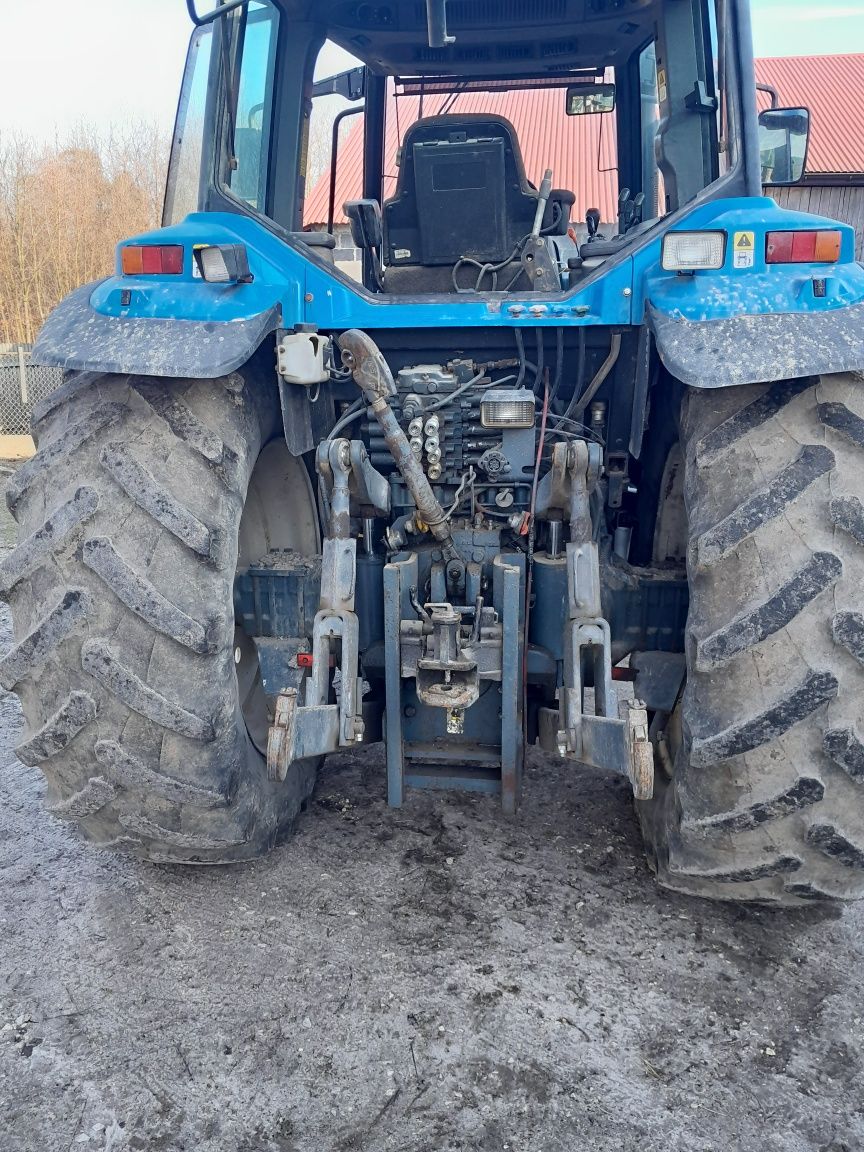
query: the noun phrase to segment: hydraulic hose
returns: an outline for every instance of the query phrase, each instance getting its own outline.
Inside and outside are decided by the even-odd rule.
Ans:
[[[617,362],[620,352],[622,340],[620,333],[614,333],[611,339],[610,351],[588,388],[583,396],[579,397],[578,402],[569,406],[567,416],[579,419]]]
[[[338,339],[343,365],[351,370],[354,380],[365,397],[379,423],[388,448],[414,501],[418,515],[441,546],[445,560],[459,559],[444,510],[436,498],[427,478],[391,408],[387,398],[396,394],[395,382],[386,361],[374,341],[364,331],[353,329],[345,332]]]
[[[575,391],[569,405],[564,414],[565,419],[579,419],[617,362],[620,352],[622,340],[620,334],[616,333],[611,336],[610,352],[583,395],[579,391]],[[583,346],[580,342],[580,377],[581,375],[581,359],[583,351]],[[580,338],[584,330],[580,328]],[[577,380],[577,388],[580,386]]]

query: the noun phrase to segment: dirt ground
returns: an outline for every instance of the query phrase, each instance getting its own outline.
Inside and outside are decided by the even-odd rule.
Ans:
[[[16,698],[0,698],[0,1152],[69,1152],[76,1149],[206,1152],[506,1152],[652,1152],[855,1152],[864,1147],[862,1080],[864,907],[783,913],[711,905],[658,891],[644,863],[628,790],[622,782],[533,755],[522,814],[509,822],[490,799],[453,794],[414,794],[400,811],[386,808],[381,749],[331,759],[295,834],[263,861],[229,870],[157,868],[91,849],[41,808],[41,774],[18,763],[13,750],[21,723]],[[2,615],[0,645],[9,643],[8,617]]]

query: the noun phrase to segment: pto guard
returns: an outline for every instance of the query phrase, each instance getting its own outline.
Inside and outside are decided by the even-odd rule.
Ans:
[[[89,301],[103,280],[78,289],[62,301],[45,322],[32,353],[32,362],[72,370],[93,370],[110,373],[187,378],[216,378],[236,370],[246,363],[267,335],[281,325],[281,311],[278,304],[247,318],[219,322],[138,316],[108,315],[95,310]]]

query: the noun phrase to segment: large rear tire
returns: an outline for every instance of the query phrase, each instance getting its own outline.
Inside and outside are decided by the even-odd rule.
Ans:
[[[685,398],[681,430],[689,536],[690,610],[687,633],[688,680],[682,702],[667,726],[673,749],[671,778],[660,777],[655,800],[639,805],[658,880],[670,888],[715,898],[790,904],[864,896],[864,386],[864,379],[849,374],[710,392],[690,391]]]
[[[0,662],[0,684],[18,693],[27,723],[18,758],[44,770],[50,810],[74,822],[91,842],[125,848],[150,860],[210,863],[242,860],[265,852],[296,814],[314,786],[315,763],[296,764],[284,783],[270,782],[260,747],[266,712],[254,645],[235,638],[233,585],[239,550],[253,560],[275,545],[317,552],[317,529],[306,471],[273,436],[281,432],[275,388],[249,370],[216,380],[173,380],[77,373],[36,412],[37,455],[14,474],[7,488],[7,503],[19,526],[19,546],[0,564],[0,587],[11,604],[16,645]]]

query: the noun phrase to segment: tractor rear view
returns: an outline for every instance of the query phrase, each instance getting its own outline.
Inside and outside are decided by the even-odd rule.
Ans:
[[[163,229],[119,244],[115,275],[77,290],[47,319],[33,359],[67,369],[65,382],[34,415],[38,454],[11,479],[6,496],[21,533],[0,574],[14,616],[15,646],[0,662],[0,684],[20,695],[27,725],[18,756],[46,773],[51,810],[77,823],[86,838],[156,860],[211,864],[264,853],[304,807],[324,755],[384,739],[390,805],[419,787],[489,792],[516,813],[526,745],[625,776],[633,789],[651,863],[662,885],[702,896],[786,904],[861,896],[864,878],[864,284],[850,227],[777,208],[761,185],[802,179],[809,127],[807,109],[757,110],[746,0],[383,0],[231,0],[206,13],[188,1],[193,30],[173,146]],[[324,107],[331,173],[327,230],[306,216]],[[344,209],[358,256],[356,274],[338,257],[335,191],[349,160],[354,187]],[[522,104],[545,129],[519,137],[512,109]],[[362,116],[351,159],[341,124]],[[316,79],[347,52],[350,68]]]

